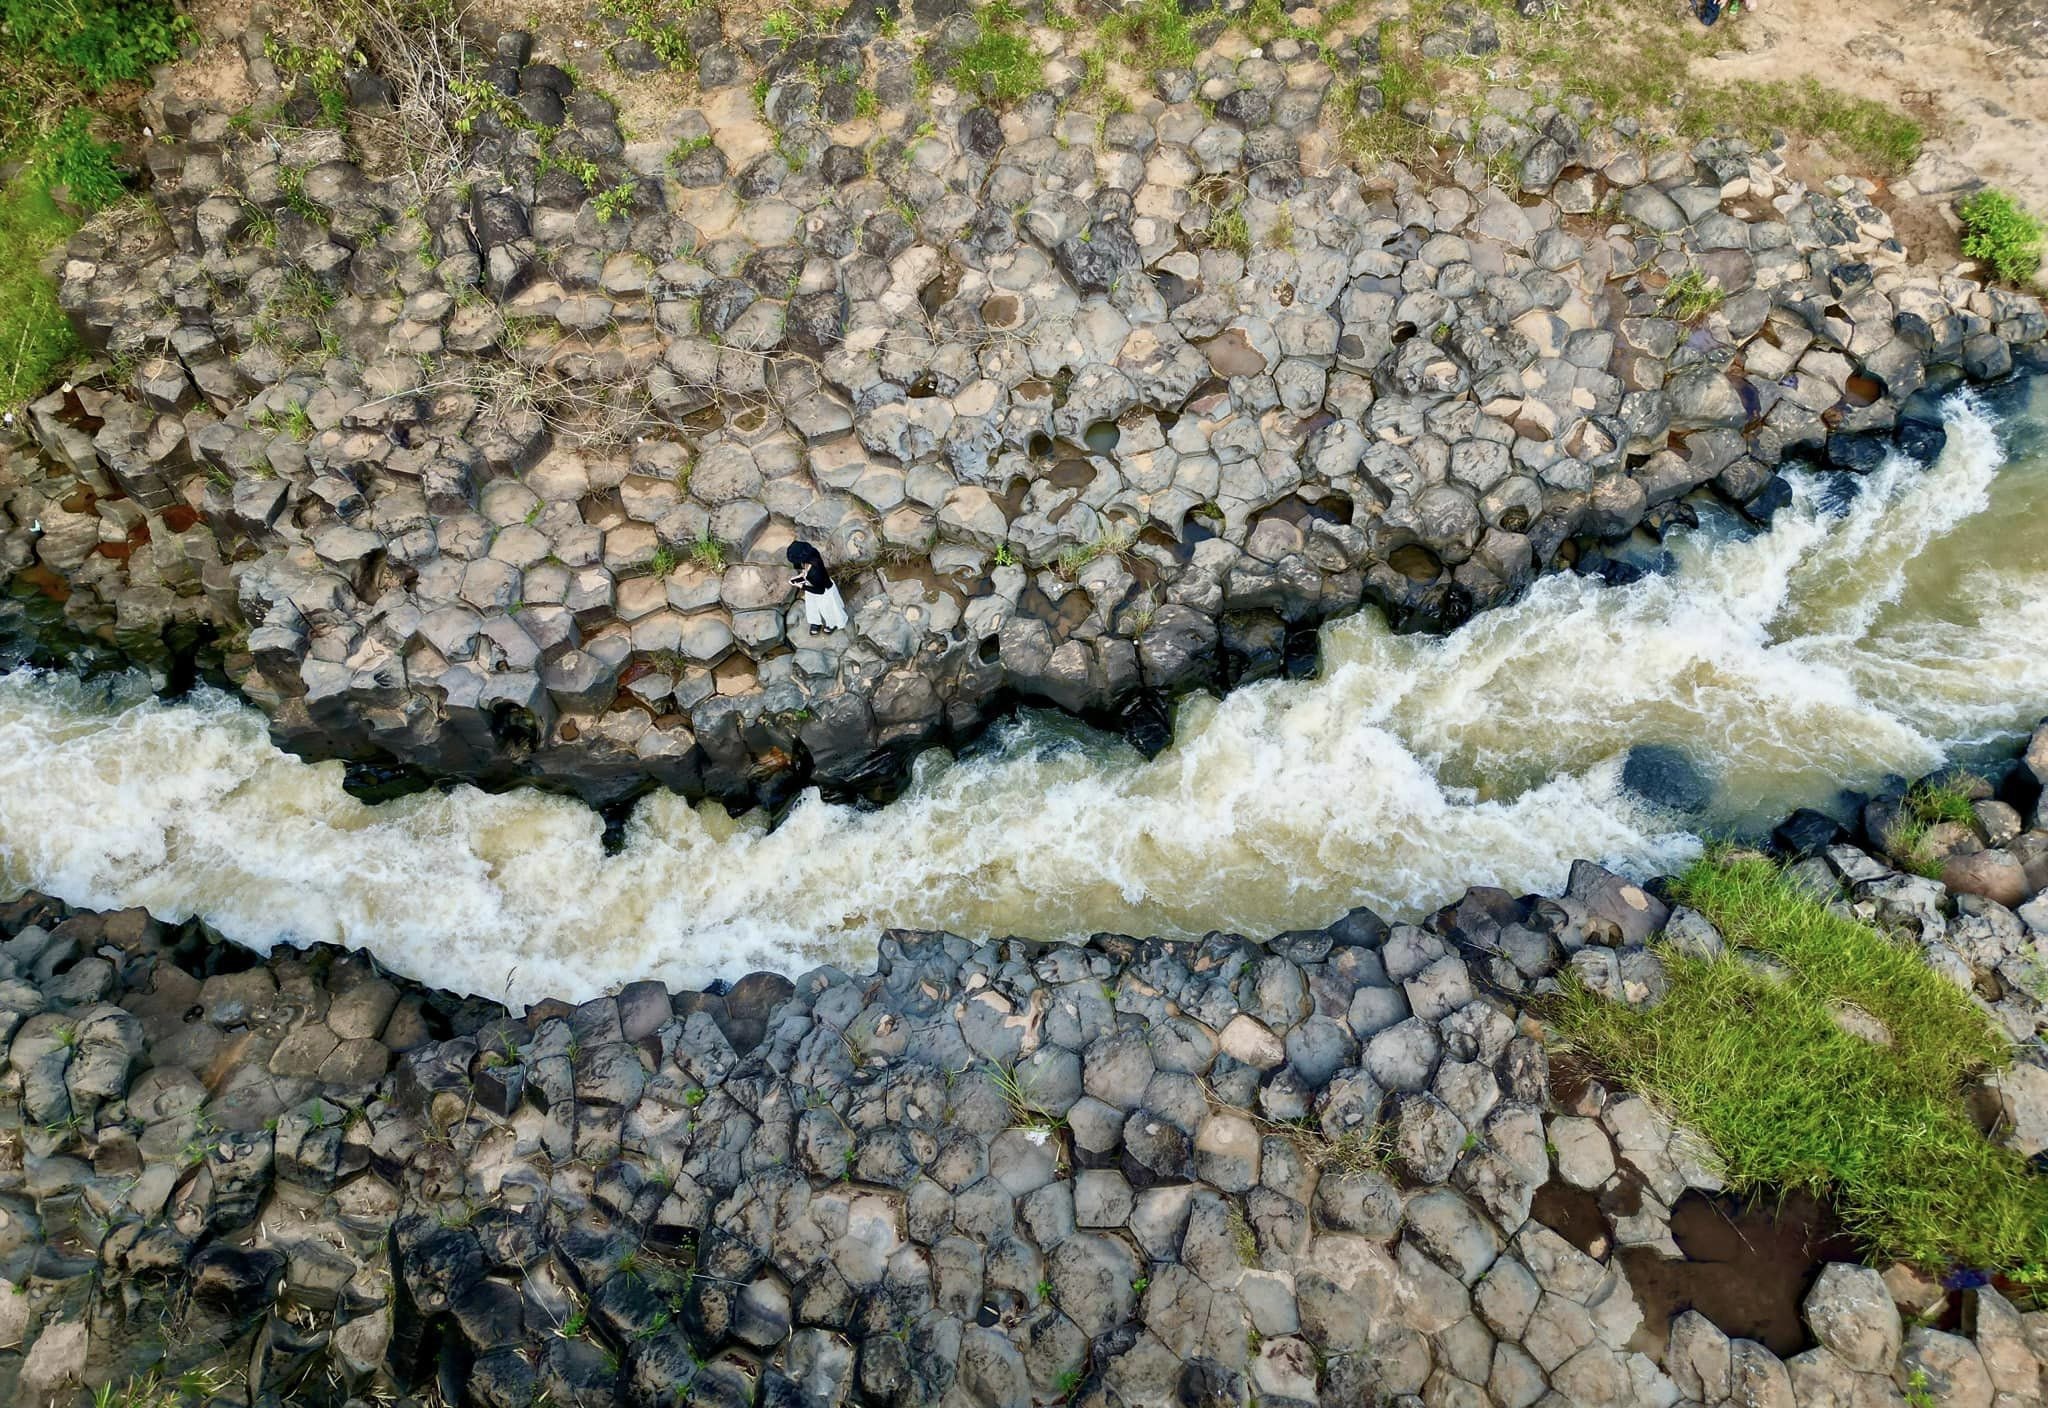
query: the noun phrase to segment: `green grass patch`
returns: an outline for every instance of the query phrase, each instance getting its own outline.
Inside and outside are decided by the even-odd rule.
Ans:
[[[1736,1190],[1805,1191],[1831,1199],[1846,1225],[1878,1255],[1936,1268],[1957,1264],[2008,1271],[2048,1266],[2048,1181],[1981,1135],[1962,1102],[1968,1079],[2009,1059],[2009,1045],[1965,995],[1927,966],[1916,952],[1799,894],[1761,857],[1711,856],[1690,868],[1676,883],[1677,898],[1711,918],[1731,946],[1769,953],[1790,975],[1774,983],[1730,957],[1710,962],[1665,949],[1670,995],[1653,1009],[1633,1009],[1572,985],[1550,1014],[1563,1040],[1608,1078],[1651,1099],[1712,1141]],[[1834,1022],[1831,1010],[1846,1002],[1882,1021],[1892,1036],[1889,1048],[1850,1035]]]
[[[96,140],[90,132],[91,113],[82,108],[71,108],[45,141],[37,165],[38,174],[47,187],[63,186],[71,203],[89,212],[99,210],[119,199],[126,192],[126,183],[115,163],[116,147]]]
[[[91,212],[117,201],[126,190],[114,147],[92,135],[95,113],[124,114],[132,105],[130,84],[146,78],[151,66],[175,58],[190,24],[165,0],[0,0],[0,159],[19,164],[0,190],[0,406],[13,407],[32,399],[53,383],[77,351],[75,338],[42,265],[77,229],[79,212]]]
[[[1294,24],[1288,13],[1290,6],[1282,0],[1254,0],[1237,21],[1243,32],[1254,41],[1263,44],[1286,36],[1299,40],[1313,40],[1319,37],[1315,29]]]
[[[55,204],[44,181],[30,168],[0,188],[0,406],[13,407],[34,398],[52,382],[77,349],[74,333],[58,303],[56,285],[42,272],[42,261],[76,229],[76,222]]]
[[[1097,29],[1105,42],[1123,48],[1131,66],[1151,69],[1192,67],[1201,50],[1193,22],[1183,13],[1179,0],[1143,0],[1103,19]]]
[[[1885,173],[1900,172],[1911,166],[1919,154],[1925,132],[1916,120],[1875,100],[1845,94],[1808,77],[1798,83],[1741,81],[1727,86],[1706,89],[1688,111],[1682,129],[1701,136],[1720,125],[1753,132],[1774,126],[1819,139]]]
[[[1367,162],[1393,160],[1413,163],[1435,154],[1436,140],[1428,128],[1405,119],[1403,109],[1413,101],[1429,105],[1442,95],[1449,75],[1446,66],[1419,53],[1419,29],[1405,29],[1393,22],[1383,22],[1378,29],[1382,55],[1377,78],[1369,81],[1379,96],[1379,111],[1363,115],[1358,110],[1367,80],[1363,79],[1338,91],[1340,110],[1348,115],[1342,125],[1343,140],[1356,157]]]
[[[1076,578],[1084,568],[1103,556],[1121,556],[1129,551],[1136,538],[1135,532],[1126,528],[1113,528],[1090,542],[1072,545],[1058,553],[1053,569],[1062,577],[1071,580]]]
[[[688,545],[688,552],[691,561],[700,566],[713,570],[723,570],[726,564],[727,556],[724,545],[712,537],[707,527],[699,537]]]
[[[2025,283],[2041,267],[2044,232],[2041,220],[2026,211],[2007,193],[1989,188],[1972,195],[1958,206],[1964,226],[1963,253],[1990,266],[1999,278],[2017,284]]]
[[[980,7],[977,37],[958,54],[951,75],[957,86],[995,101],[1012,103],[1044,88],[1044,61],[1023,29],[1020,12],[1005,0]]]
[[[1680,13],[1661,7],[1595,0],[1570,12],[1528,19],[1504,5],[1489,5],[1505,56],[1519,60],[1533,75],[1555,81],[1565,94],[1588,97],[1610,117],[1627,116],[1693,139],[1725,128],[1757,140],[1774,128],[1823,142],[1838,153],[1884,175],[1902,171],[1917,158],[1924,135],[1920,124],[1908,115],[1875,100],[1844,93],[1809,77],[1798,82],[1710,81],[1694,76],[1692,63],[1733,47],[1732,26],[1707,29]],[[1438,21],[1442,7],[1425,0],[1397,35],[1382,29],[1382,52],[1409,51]],[[1428,69],[1438,81],[1456,69],[1499,62],[1460,58],[1432,63]],[[1448,95],[1440,81],[1431,82],[1429,97],[1442,102]]]

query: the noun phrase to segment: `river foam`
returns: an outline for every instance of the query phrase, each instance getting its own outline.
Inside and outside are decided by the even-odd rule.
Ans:
[[[1821,476],[1795,476],[1795,501],[1772,532],[1743,540],[1706,530],[1674,543],[1676,571],[1613,589],[1559,574],[1445,639],[1393,635],[1370,613],[1327,629],[1323,675],[1184,703],[1174,746],[1151,762],[1064,719],[1031,715],[965,760],[927,754],[904,798],[877,812],[803,799],[776,830],[662,794],[639,804],[618,855],[603,853],[599,818],[575,802],[531,792],[492,796],[464,786],[367,808],[342,792],[339,764],[305,765],[269,745],[260,714],[213,692],[174,705],[28,672],[0,679],[0,879],[101,908],[140,904],[169,919],[198,914],[244,944],[331,940],[364,947],[423,981],[521,1002],[547,995],[581,998],[636,977],[689,987],[756,968],[864,961],[887,925],[1062,939],[1106,928],[1146,934],[1319,925],[1355,903],[1413,915],[1481,881],[1519,890],[1554,888],[1580,855],[1643,873],[1684,862],[1701,841],[1619,792],[1620,757],[1636,742],[1674,742],[1704,763],[1717,785],[1709,830],[1825,800],[1838,784],[1928,769],[1949,751],[2013,735],[2048,698],[2048,466],[2030,458],[2005,474],[1998,428],[1974,401],[1951,406],[1949,449],[1931,470],[1889,462],[1841,509]]]

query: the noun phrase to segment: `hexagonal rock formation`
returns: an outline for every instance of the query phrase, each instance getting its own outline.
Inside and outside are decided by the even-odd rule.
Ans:
[[[700,100],[644,133],[516,32],[473,35],[455,156],[421,178],[370,158],[403,74],[356,74],[357,132],[250,122],[153,93],[148,196],[164,219],[82,232],[64,269],[63,303],[102,370],[36,403],[1,471],[0,569],[17,575],[13,613],[145,654],[203,624],[217,633],[225,667],[290,748],[495,781],[533,779],[608,800],[655,780],[688,794],[765,795],[805,782],[883,786],[912,749],[962,736],[1013,697],[1104,715],[1135,697],[1271,674],[1304,655],[1308,625],[1371,601],[1402,626],[1446,628],[1556,566],[1630,574],[1629,535],[1689,521],[1702,488],[1768,519],[1775,466],[1797,454],[1868,470],[1898,435],[1922,456],[1941,442],[1933,389],[2035,356],[2048,323],[2034,299],[1910,268],[1886,217],[1849,178],[1810,190],[1773,154],[1724,137],[1677,149],[1518,89],[1489,93],[1486,115],[1406,114],[1479,156],[1434,189],[1397,164],[1352,169],[1333,140],[1339,80],[1377,75],[1372,40],[1248,46],[1230,32],[1126,112],[1077,112],[1078,67],[1054,62],[1046,90],[999,112],[913,78],[911,46],[857,7],[839,32],[789,45],[727,43],[710,6],[690,14]],[[825,551],[853,611],[849,630],[812,638],[794,615],[780,554],[797,537]],[[295,122],[319,110],[277,74],[254,30],[242,38],[250,79]],[[1670,292],[1677,279],[1707,279],[1726,301],[1682,323]],[[959,16],[935,23],[926,62],[959,52]]]
[[[1656,1003],[1664,988],[1657,943],[1722,952],[1711,924],[1583,861],[1556,898],[1478,889],[1419,924],[1388,925],[1361,909],[1323,930],[1174,942],[1103,935],[1076,947],[890,932],[873,973],[756,974],[717,992],[674,993],[647,981],[578,1005],[544,1001],[517,1017],[489,1001],[429,991],[332,947],[253,959],[190,924],[72,910],[35,894],[0,908],[0,1205],[0,1397],[38,1403],[145,1372],[236,1371],[236,1403],[459,1402],[481,1404],[1088,1406],[1466,1404],[1490,1408],[1896,1403],[1908,1387],[1948,1403],[2033,1403],[2048,1389],[2048,1313],[2019,1311],[1989,1285],[1964,1293],[1963,1335],[1904,1323],[1893,1290],[1923,1311],[1911,1272],[1830,1264],[1802,1295],[1812,1346],[1784,1359],[1691,1309],[1651,1326],[1621,1254],[1677,1257],[1670,1212],[1688,1192],[1722,1187],[1710,1149],[1642,1098],[1587,1081],[1553,1092],[1540,1023],[1522,1009],[1565,965],[1619,1002]],[[1919,941],[2017,1039],[2048,1032],[2048,1013],[2023,968],[2047,936],[2048,872],[2025,916],[1886,864],[1838,839],[1801,864],[1798,880]],[[1577,1246],[1531,1214],[1546,1181],[1600,1196],[1602,1234]],[[2004,1140],[2023,1150],[2048,1112],[2048,1092],[2007,1079]],[[2048,834],[2035,827],[2006,843],[2037,860]]]

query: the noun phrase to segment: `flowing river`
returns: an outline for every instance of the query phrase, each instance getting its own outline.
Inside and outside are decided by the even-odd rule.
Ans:
[[[1619,790],[1621,756],[1641,741],[1681,745],[1712,777],[1716,798],[1699,831],[1733,830],[1831,799],[1838,786],[1928,770],[1945,757],[2013,738],[2048,707],[2048,379],[1993,413],[1968,397],[1951,402],[1949,448],[1930,470],[1896,461],[1866,478],[1845,505],[1834,477],[1795,475],[1796,500],[1770,533],[1744,538],[1726,522],[1671,540],[1676,570],[1613,589],[1561,574],[1445,639],[1393,635],[1369,612],[1326,629],[1323,674],[1183,703],[1174,745],[1153,762],[1066,719],[1029,714],[965,760],[927,754],[902,800],[875,811],[803,799],[777,829],[659,794],[640,803],[617,855],[603,852],[599,817],[575,802],[530,791],[492,797],[467,786],[367,807],[344,794],[340,764],[306,765],[270,746],[259,714],[216,692],[163,704],[137,689],[20,673],[0,679],[0,890],[32,885],[95,908],[143,905],[167,919],[196,914],[247,945],[326,940],[370,948],[393,967],[435,984],[525,1002],[548,994],[579,999],[640,976],[689,987],[756,968],[865,963],[886,925],[1063,939],[1105,929],[1136,933],[1269,932],[1323,924],[1354,903],[1413,916],[1482,881],[1520,891],[1557,887],[1575,856],[1645,873],[1684,862],[1702,841]]]

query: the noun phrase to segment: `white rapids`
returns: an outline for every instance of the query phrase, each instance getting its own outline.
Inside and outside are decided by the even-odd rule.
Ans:
[[[27,671],[0,679],[0,890],[31,885],[95,908],[141,905],[170,920],[196,915],[253,947],[324,940],[370,948],[392,967],[431,983],[523,1003],[549,994],[578,1000],[640,976],[688,987],[755,969],[865,962],[888,925],[1065,939],[1105,929],[1134,933],[1269,932],[1325,923],[1354,903],[1414,915],[1482,881],[1520,891],[1557,887],[1571,858],[1592,856],[1640,874],[1684,862],[1702,842],[1633,804],[1617,787],[1621,755],[1639,741],[1681,744],[1713,774],[1717,799],[1704,827],[1723,828],[1827,800],[1838,785],[1931,768],[1949,751],[2012,736],[2048,704],[2048,464],[2026,456],[2007,467],[1997,425],[1969,398],[1956,399],[1946,454],[1928,471],[1897,460],[1868,477],[1845,511],[1827,509],[1823,480],[1795,475],[1796,498],[1772,532],[1740,541],[1706,529],[1674,544],[1677,570],[1615,589],[1559,574],[1445,639],[1393,635],[1369,612],[1325,631],[1325,671],[1312,682],[1271,682],[1180,707],[1176,744],[1152,762],[1061,719],[1029,716],[966,761],[927,754],[902,800],[876,811],[803,798],[777,829],[660,794],[639,804],[618,855],[604,854],[599,818],[578,803],[530,791],[494,796],[464,786],[367,807],[344,794],[339,764],[307,765],[273,748],[255,711],[210,691],[177,704]]]

